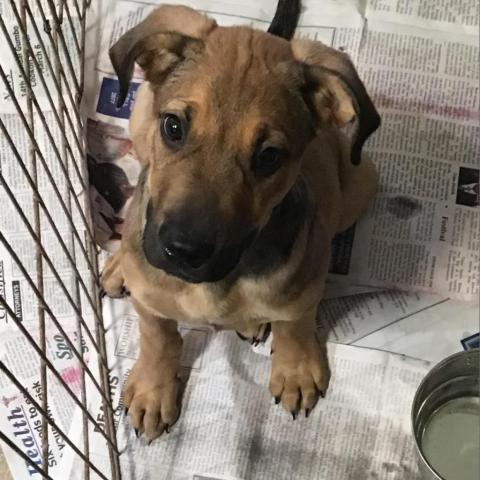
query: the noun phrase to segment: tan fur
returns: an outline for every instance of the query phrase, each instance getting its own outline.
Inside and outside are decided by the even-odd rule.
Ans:
[[[138,187],[127,217],[121,249],[110,258],[102,276],[102,283],[107,293],[117,296],[124,285],[129,290],[140,319],[141,353],[126,387],[125,404],[129,407],[132,425],[153,439],[178,417],[176,376],[181,348],[176,322],[213,325],[236,330],[247,336],[256,336],[267,322],[272,322],[273,348],[270,389],[286,409],[295,414],[301,407],[308,411],[314,406],[319,392],[326,392],[330,376],[324,346],[319,344],[315,331],[316,308],[321,298],[330,259],[330,244],[334,235],[354,223],[370,204],[376,189],[377,177],[373,164],[366,158],[359,167],[350,163],[350,146],[335,126],[350,121],[354,112],[349,94],[337,80],[327,74],[313,101],[318,113],[317,134],[311,138],[312,116],[301,97],[302,79],[294,61],[313,57],[314,62],[326,61],[328,68],[338,59],[317,42],[289,42],[246,28],[223,28],[205,24],[205,17],[189,13],[192,24],[188,28],[203,45],[172,74],[158,83],[158,73],[149,78],[146,56],[147,81],[140,87],[130,122],[130,130],[135,150],[147,173],[144,184]],[[233,237],[245,221],[261,229],[268,221],[273,209],[284,197],[299,176],[303,177],[316,209],[314,227],[300,231],[288,261],[270,273],[257,277],[240,277],[227,288],[220,283],[188,283],[151,266],[146,260],[141,246],[147,201],[152,201],[156,221],[161,223],[166,212],[194,192],[207,190],[214,197],[224,219],[231,221]],[[261,182],[252,177],[248,166],[258,129],[267,129],[270,142],[289,148],[290,155],[279,173]],[[198,142],[188,151],[173,153],[162,143],[157,119],[162,111],[182,112],[186,105],[193,107],[192,136]]]

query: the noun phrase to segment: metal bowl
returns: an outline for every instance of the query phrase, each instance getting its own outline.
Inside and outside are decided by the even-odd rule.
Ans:
[[[451,401],[462,398],[476,402],[479,397],[479,376],[480,352],[477,348],[455,354],[438,363],[426,376],[420,385],[414,398],[411,416],[419,467],[424,480],[457,480],[453,478],[443,478],[435,469],[435,465],[431,465],[427,459],[422,447],[422,442],[429,422],[437,411]],[[476,476],[480,478],[480,473]]]

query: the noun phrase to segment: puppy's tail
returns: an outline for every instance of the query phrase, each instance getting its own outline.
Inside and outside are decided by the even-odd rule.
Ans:
[[[290,40],[293,36],[298,23],[301,9],[301,0],[278,0],[277,8],[273,19],[269,27],[268,32],[274,35]]]

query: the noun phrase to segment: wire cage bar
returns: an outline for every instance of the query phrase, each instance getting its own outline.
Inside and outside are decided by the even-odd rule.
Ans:
[[[36,447],[39,458],[21,446],[19,431],[14,431],[21,422],[0,423],[0,440],[9,452],[25,462],[25,469],[47,479],[55,479],[52,448],[58,442],[72,450],[72,464],[83,466],[75,471],[75,478],[120,479],[119,452],[117,447],[99,285],[98,249],[92,224],[86,156],[85,128],[81,108],[84,85],[86,22],[89,6],[88,0],[3,0],[0,5],[0,84],[2,91],[0,108],[0,389],[13,395],[3,395],[3,417],[16,419],[12,405],[19,399],[28,405],[30,419],[34,418],[41,441]],[[92,428],[101,433],[109,449],[110,466],[97,465],[92,458],[89,432]],[[102,398],[104,418],[100,421],[89,410],[89,392],[94,392]],[[81,431],[77,437],[71,437],[72,419],[76,414],[81,420]],[[58,419],[51,411],[63,411]],[[55,407],[60,397],[63,407]]]

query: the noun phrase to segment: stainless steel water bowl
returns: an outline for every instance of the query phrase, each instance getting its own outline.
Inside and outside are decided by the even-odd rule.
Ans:
[[[472,404],[475,410],[479,400],[479,375],[480,353],[478,349],[453,354],[438,364],[429,372],[420,385],[415,396],[412,409],[412,422],[419,467],[424,479],[429,480],[457,480],[461,475],[452,478],[442,477],[438,470],[438,465],[430,464],[422,444],[430,421],[437,412],[449,402],[459,402],[461,398]],[[475,478],[480,478],[480,473],[476,472]]]

